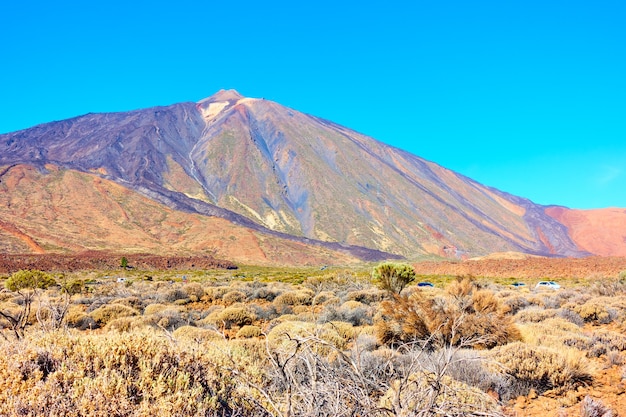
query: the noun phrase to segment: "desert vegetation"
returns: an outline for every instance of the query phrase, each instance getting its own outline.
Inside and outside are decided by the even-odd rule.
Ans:
[[[417,276],[410,265],[383,264],[351,269],[332,268],[242,268],[237,270],[151,271],[123,268],[117,270],[62,273],[24,270],[4,275],[0,302],[0,415],[5,416],[318,416],[610,416],[623,409],[626,372],[626,273],[561,282],[563,289],[534,291],[532,279],[523,287],[514,287],[504,280],[466,276]],[[436,286],[417,286],[417,281],[427,278]]]

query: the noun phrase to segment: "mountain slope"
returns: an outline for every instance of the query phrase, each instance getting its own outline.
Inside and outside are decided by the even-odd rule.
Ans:
[[[223,218],[189,213],[172,209],[97,175],[59,168],[50,164],[40,170],[24,164],[5,169],[0,179],[0,252],[13,253],[81,252],[96,250],[108,250],[124,253],[146,252],[172,256],[192,253],[207,254],[241,263],[262,265],[267,264],[347,264],[360,260],[349,252],[349,247],[344,251],[290,240],[237,225]]]
[[[282,238],[290,236],[304,244],[309,239],[370,248],[411,258],[424,253],[455,257],[481,255],[493,252],[514,251],[543,255],[579,256],[589,252],[575,243],[564,224],[546,213],[547,208],[483,185],[438,165],[325,120],[304,114],[267,100],[245,98],[232,91],[222,91],[198,103],[185,103],[125,113],[91,114],[0,136],[0,166],[30,165],[45,173],[45,164],[85,173],[115,182],[176,211],[219,217],[262,233]]]

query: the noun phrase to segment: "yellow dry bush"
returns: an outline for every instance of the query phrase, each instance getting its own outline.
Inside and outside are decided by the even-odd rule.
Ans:
[[[193,326],[189,325],[185,325],[176,329],[171,335],[176,339],[184,339],[199,342],[203,342],[223,339],[223,336],[219,332],[212,330]]]
[[[365,306],[366,305],[358,301],[350,300],[345,302],[340,306],[340,309],[347,310],[353,310],[359,308],[364,308]]]
[[[533,345],[539,345],[556,348],[563,346],[566,340],[573,340],[577,338],[583,337],[582,330],[576,325],[562,318],[554,317],[545,320],[541,322],[532,322],[520,324],[518,326],[524,342]]]
[[[313,298],[313,293],[309,290],[296,290],[283,293],[279,295],[272,301],[275,306],[286,306],[284,305],[294,306],[311,305]]]
[[[204,290],[205,294],[202,298],[202,300],[210,302],[214,302],[222,299],[223,295],[232,290],[229,286],[220,286],[218,287],[209,287]]]
[[[477,388],[466,385],[447,376],[438,377],[434,374],[426,372],[417,372],[412,374],[405,380],[397,380],[392,382],[390,387],[380,401],[380,406],[386,409],[395,411],[394,415],[408,416],[413,415],[410,410],[418,410],[429,416],[464,415],[498,415],[499,408],[497,403],[491,396]]]
[[[560,349],[553,349],[541,346],[533,346],[520,342],[516,342],[496,348],[492,352],[492,359],[502,367],[504,373],[514,378],[517,383],[528,388],[533,388],[538,394],[550,390],[559,393],[590,383],[592,378],[589,365],[585,358],[575,351]]]
[[[359,330],[352,325],[351,323],[339,321],[334,321],[323,324],[326,327],[330,327],[335,331],[343,338],[346,343],[354,339],[358,336]]]
[[[262,335],[262,331],[258,326],[250,325],[245,325],[240,328],[236,335],[236,338],[240,339],[244,339],[260,337]]]
[[[100,325],[106,325],[110,321],[117,318],[124,317],[139,315],[138,311],[130,307],[120,304],[108,304],[98,308],[90,313],[90,316]]]
[[[238,303],[245,302],[247,297],[245,293],[241,291],[237,290],[233,290],[228,292],[223,295],[222,300],[225,305],[231,305],[235,303]]]
[[[120,298],[112,300],[109,304],[119,304],[127,306],[132,308],[136,310],[141,310],[142,308],[142,300],[135,296],[131,296],[131,297]]]
[[[346,342],[344,338],[339,334],[335,328],[327,324],[319,326],[313,323],[294,321],[287,321],[277,325],[267,334],[268,343],[274,348],[282,348],[293,349],[298,343],[309,342],[317,346],[317,352],[325,354],[330,351],[328,347],[323,345],[326,343],[339,349],[345,348]],[[317,342],[319,339],[322,343]]]
[[[171,308],[171,306],[163,304],[157,303],[153,303],[155,304],[150,304],[145,307],[144,311],[144,315],[148,315],[157,314],[169,308]]]
[[[92,417],[107,415],[115,416],[172,415],[183,417],[202,415],[227,415],[236,409],[244,415],[266,415],[257,407],[258,399],[253,398],[250,391],[236,381],[236,374],[230,371],[231,361],[223,351],[207,344],[198,350],[196,341],[173,343],[167,338],[152,332],[90,334],[69,332],[56,332],[47,334],[38,334],[23,341],[20,347],[13,348],[6,342],[0,341],[3,353],[0,357],[0,415]],[[240,372],[246,372],[247,377],[258,380],[259,370],[244,348],[233,350],[233,356],[246,365]]]
[[[322,291],[314,297],[312,301],[312,305],[331,305],[340,303],[340,298],[336,296],[334,292],[328,291]]]
[[[201,284],[196,282],[192,282],[187,284],[182,287],[182,289],[187,295],[191,301],[196,302],[200,300],[205,294],[205,292]]]
[[[607,324],[613,321],[618,315],[619,310],[624,311],[621,300],[617,300],[612,297],[597,297],[586,301],[584,304],[580,305],[569,303],[567,306],[572,310],[579,314],[585,322],[597,324]]]
[[[376,288],[372,287],[372,288],[360,290],[353,291],[347,292],[346,299],[360,302],[366,304],[372,304],[377,303],[383,300],[387,294],[386,291]]]
[[[252,324],[256,318],[256,314],[250,307],[239,305],[234,305],[214,312],[201,321],[203,323],[210,324],[222,328],[229,329],[233,326],[243,326]]]
[[[546,309],[539,307],[532,307],[521,310],[514,315],[514,321],[521,323],[529,323],[527,322],[535,323],[544,321],[548,319],[556,316],[557,311],[553,309]]]

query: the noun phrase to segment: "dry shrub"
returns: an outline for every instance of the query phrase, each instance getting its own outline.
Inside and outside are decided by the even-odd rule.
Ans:
[[[326,354],[330,352],[329,347],[323,345],[325,343],[338,349],[343,349],[346,345],[346,341],[337,331],[333,326],[325,325],[322,326],[307,322],[291,321],[287,321],[277,325],[268,332],[267,338],[271,347],[277,349],[288,349],[286,350],[296,349],[297,345],[307,340],[318,340],[324,342],[315,348],[318,353]]]
[[[98,308],[90,313],[90,315],[100,326],[106,325],[110,321],[122,317],[135,316],[139,314],[138,311],[130,307],[120,304],[108,304]]]
[[[329,291],[322,291],[314,297],[313,302],[312,300],[312,305],[331,305],[340,304],[340,298],[336,296],[333,292]]]
[[[252,324],[256,318],[255,312],[247,306],[234,305],[214,312],[201,321],[216,326],[219,328],[231,329],[234,325],[239,327]]]
[[[503,302],[505,306],[509,307],[509,314],[514,315],[521,310],[529,306],[529,303],[525,297],[519,296],[514,296],[510,297],[506,297]]]
[[[448,297],[436,297],[430,301],[427,311],[431,334],[437,332],[437,336],[444,344],[453,345],[468,345],[478,348],[490,348],[517,340],[521,337],[519,331],[508,314],[509,308],[501,302],[492,291],[480,289],[478,285],[468,277],[452,282],[446,289]]]
[[[530,344],[557,348],[565,344],[567,340],[572,340],[579,339],[584,340],[585,338],[580,328],[576,325],[564,319],[555,317],[536,323],[525,323],[518,326],[524,342]]]
[[[273,300],[273,304],[277,306],[286,306],[311,305],[313,298],[313,293],[309,290],[296,290],[283,293],[279,295]]]
[[[394,346],[428,339],[430,336],[430,331],[427,321],[426,314],[423,307],[424,301],[419,295],[415,294],[410,298],[403,296],[397,297],[390,301],[383,301],[380,305],[380,313],[374,323],[376,335],[381,344],[389,346]]]
[[[545,309],[537,306],[523,309],[517,312],[514,317],[514,321],[521,323],[536,323],[544,321],[557,315],[557,311],[553,309]]]
[[[242,327],[241,327],[237,333],[235,338],[241,339],[254,338],[259,337],[262,335],[262,331],[258,326],[250,325],[246,325]]]
[[[189,325],[185,325],[176,329],[171,335],[176,339],[184,339],[194,341],[198,343],[223,339],[222,335],[216,331],[209,329],[201,328]]]
[[[361,290],[351,291],[347,293],[345,299],[350,300],[357,301],[366,304],[372,304],[377,303],[383,300],[386,295],[386,291],[376,288],[370,288]]]
[[[201,284],[196,282],[192,282],[187,284],[182,287],[182,290],[186,293],[188,297],[191,301],[196,302],[200,300],[205,294],[205,292]]]
[[[148,315],[157,314],[171,307],[167,305],[158,303],[153,303],[155,304],[150,304],[145,307],[144,311],[144,315]]]
[[[401,416],[424,415],[430,416],[475,415],[499,415],[499,407],[496,401],[486,393],[447,376],[439,377],[427,372],[417,372],[412,374],[405,380],[397,380],[392,382],[390,387],[380,401],[380,406],[394,411],[394,415]]]
[[[93,417],[106,415],[115,416],[159,416],[170,415],[179,417],[237,415],[268,415],[258,400],[243,385],[238,383],[230,361],[220,350],[207,343],[200,349],[189,343],[174,343],[152,332],[93,334],[57,332],[30,338],[20,349],[11,349],[7,343],[1,341],[3,353],[0,357],[0,416],[70,416]],[[252,379],[258,372],[244,349],[238,349],[236,360],[248,364],[245,370]]]
[[[626,351],[626,336],[612,331],[601,331],[592,333],[584,341],[578,341],[575,344],[568,340],[567,342],[573,346],[586,352],[587,357],[597,358],[607,354],[607,356],[612,352],[618,353]]]
[[[67,313],[65,317],[66,323],[70,328],[75,328],[81,330],[95,329],[99,327],[97,323],[89,314],[85,313],[83,306],[79,305],[70,305]]]
[[[588,323],[603,324],[607,324],[613,321],[617,316],[617,310],[611,307],[611,305],[613,300],[602,297],[598,297],[590,300],[581,305],[576,305],[568,304],[567,307],[579,314],[584,321]]]
[[[140,312],[143,308],[143,303],[141,299],[135,296],[130,296],[132,297],[128,297],[115,299],[109,302],[109,304],[119,304],[127,306],[132,308]]]
[[[611,409],[607,407],[599,400],[595,400],[588,396],[586,396],[580,404],[581,413],[581,417],[613,417],[617,415]]]
[[[227,286],[219,286],[217,287],[210,287],[205,289],[205,295],[201,298],[205,301],[210,302],[214,302],[222,299],[222,297],[228,292],[233,290]]]
[[[427,340],[431,344],[435,343],[441,346],[472,346],[476,348],[489,348],[520,339],[519,331],[507,314],[508,308],[490,291],[480,289],[468,278],[455,281],[446,288],[447,295],[428,298],[420,291],[412,293],[410,297],[396,295],[393,300],[382,302],[380,306],[381,312],[375,320],[375,324],[380,343],[393,346],[401,344]]]
[[[541,346],[532,346],[518,341],[507,345],[494,348],[492,358],[503,367],[503,372],[514,379],[510,388],[514,393],[508,397],[514,397],[518,395],[527,395],[531,388],[539,394],[552,390],[558,394],[590,383],[592,378],[590,372],[588,363],[579,354],[561,350],[557,350]]]
[[[245,302],[247,297],[245,293],[241,291],[235,290],[227,292],[223,295],[222,300],[225,305],[231,305],[237,303]]]
[[[610,297],[615,296],[619,294],[624,294],[626,291],[626,280],[618,278],[617,279],[613,278],[602,277],[602,278],[594,280],[589,290],[592,294],[600,296],[606,296]]]

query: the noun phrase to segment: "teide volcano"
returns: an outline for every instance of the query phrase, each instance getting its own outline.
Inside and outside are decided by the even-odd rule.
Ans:
[[[588,247],[574,241],[564,221],[563,207],[551,218],[544,207],[480,184],[443,167],[333,123],[289,109],[271,101],[245,98],[232,91],[222,91],[198,103],[185,103],[124,113],[91,114],[0,136],[0,250],[72,251],[94,249],[200,252],[210,250],[224,257],[232,257],[234,247],[242,254],[257,251],[264,254],[247,260],[251,262],[299,262],[310,256],[316,262],[383,259],[397,254],[409,258],[428,253],[458,257],[510,250],[543,255],[579,256],[588,253]],[[291,251],[301,251],[301,256],[287,255]]]

